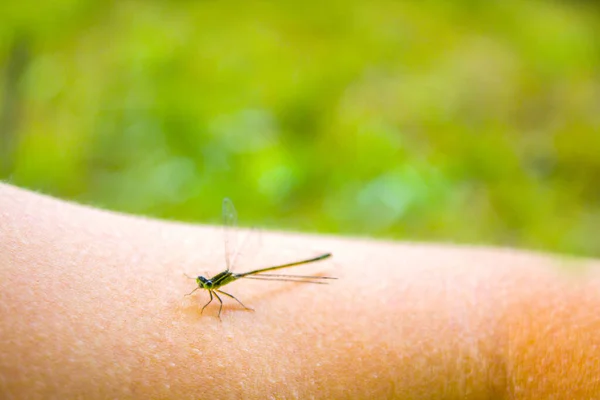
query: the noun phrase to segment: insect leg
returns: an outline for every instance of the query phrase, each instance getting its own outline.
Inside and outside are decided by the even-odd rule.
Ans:
[[[202,314],[205,308],[213,301],[213,297],[212,290],[209,290],[210,298],[209,302],[204,305],[201,311],[201,315]]]
[[[223,304],[223,303],[221,299],[216,292],[214,294],[219,301],[220,302],[220,306],[218,316],[219,319],[221,319],[220,315],[222,310]]]
[[[192,294],[201,287],[199,286],[197,287],[191,292],[185,295],[186,296],[188,296]]]
[[[254,311],[254,309],[248,307],[243,304],[242,302],[232,295],[226,292],[219,290],[215,290],[218,292],[225,295],[230,297],[231,298],[235,300],[246,309],[252,311]]]

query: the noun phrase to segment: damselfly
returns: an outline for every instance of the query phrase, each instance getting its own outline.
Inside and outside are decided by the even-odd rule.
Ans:
[[[315,257],[298,261],[283,264],[254,270],[242,273],[236,273],[231,271],[236,258],[238,254],[238,249],[232,249],[232,235],[235,235],[235,228],[237,221],[237,213],[230,199],[226,198],[223,201],[223,220],[225,231],[225,253],[226,269],[210,278],[199,276],[195,278],[187,277],[195,280],[198,286],[193,291],[185,296],[189,296],[199,289],[203,289],[208,291],[211,299],[202,307],[201,314],[204,310],[213,300],[215,296],[220,303],[218,315],[219,320],[223,305],[223,302],[219,295],[220,294],[227,296],[235,300],[243,307],[248,310],[253,310],[246,306],[234,296],[221,290],[222,287],[241,278],[259,280],[282,281],[288,281],[302,283],[327,284],[329,280],[337,279],[336,277],[272,274],[265,274],[264,272],[272,271],[314,262],[326,259],[331,257],[331,253],[325,253]]]

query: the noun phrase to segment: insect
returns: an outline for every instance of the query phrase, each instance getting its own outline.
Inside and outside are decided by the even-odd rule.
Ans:
[[[248,279],[278,281],[287,281],[303,283],[326,284],[328,280],[338,279],[334,277],[323,276],[286,275],[278,274],[265,274],[264,272],[272,271],[314,262],[326,259],[332,256],[330,252],[311,258],[279,265],[254,270],[242,273],[237,273],[230,271],[239,252],[232,253],[232,244],[230,239],[233,233],[237,220],[237,214],[233,205],[230,199],[226,198],[223,201],[223,220],[225,228],[225,253],[226,269],[210,278],[199,276],[195,278],[187,277],[195,280],[198,286],[191,292],[185,295],[187,296],[191,295],[199,289],[203,289],[208,291],[211,299],[202,307],[201,314],[204,310],[213,300],[215,296],[220,303],[218,315],[219,320],[222,310],[223,302],[219,295],[220,294],[227,296],[235,300],[245,309],[253,311],[234,296],[221,290],[222,287],[241,278]]]

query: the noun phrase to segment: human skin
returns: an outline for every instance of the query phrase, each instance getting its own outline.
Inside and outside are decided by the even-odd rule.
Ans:
[[[328,285],[318,285],[240,280],[222,288],[256,310],[251,313],[226,296],[220,321],[216,301],[199,314],[209,295],[203,289],[185,297],[197,285],[183,275],[223,270],[221,229],[215,227],[187,225],[133,217],[81,206],[0,184],[0,398],[165,398],[182,399],[261,398],[538,399],[580,399],[600,397],[600,261],[574,260],[512,250],[403,243],[279,233],[261,233],[266,255],[255,266],[267,266],[269,259],[300,259],[308,254],[296,249],[323,249],[332,253],[332,259],[290,269],[289,274],[333,275],[339,279]]]

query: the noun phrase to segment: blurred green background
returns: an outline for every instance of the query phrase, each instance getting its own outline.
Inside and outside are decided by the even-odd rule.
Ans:
[[[243,225],[401,239],[505,245],[600,257],[600,5],[591,1],[347,1],[343,2],[149,1],[17,1],[0,4],[0,144],[1,178],[15,185],[106,208],[184,221],[218,222],[222,197],[232,197]]]

